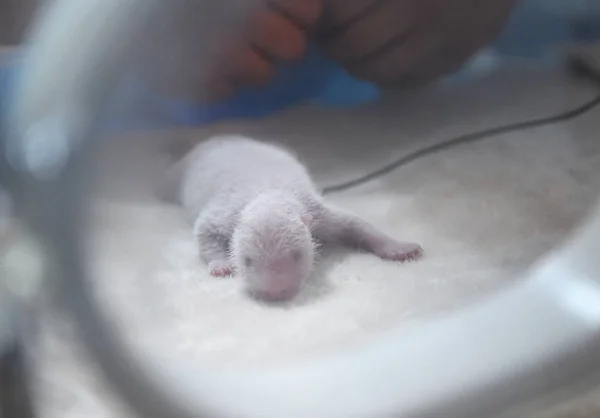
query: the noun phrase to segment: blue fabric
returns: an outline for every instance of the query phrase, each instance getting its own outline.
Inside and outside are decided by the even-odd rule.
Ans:
[[[324,106],[350,106],[373,100],[379,96],[379,89],[374,85],[354,79],[339,66],[326,58],[312,45],[309,49],[304,59],[296,63],[284,65],[280,65],[274,78],[268,85],[258,88],[247,88],[241,89],[236,96],[231,99],[213,104],[207,107],[196,106],[192,103],[178,102],[174,100],[170,101],[169,106],[175,118],[185,125],[201,124],[228,118],[251,118],[262,117],[300,102],[311,102]]]

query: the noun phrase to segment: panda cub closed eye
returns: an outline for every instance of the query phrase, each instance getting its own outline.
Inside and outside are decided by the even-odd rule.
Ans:
[[[302,252],[299,250],[294,250],[292,253],[292,257],[295,262],[299,262],[302,258]]]

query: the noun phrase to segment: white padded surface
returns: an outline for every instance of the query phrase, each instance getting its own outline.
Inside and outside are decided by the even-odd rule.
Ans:
[[[91,250],[100,299],[124,328],[130,341],[140,349],[170,350],[176,354],[206,361],[215,367],[285,361],[368,341],[368,337],[401,321],[405,326],[418,325],[419,319],[446,314],[511,283],[516,274],[562,239],[593,204],[600,184],[600,145],[596,137],[598,109],[576,121],[497,137],[427,157],[366,186],[330,198],[402,238],[422,243],[427,256],[418,263],[397,266],[366,255],[338,252],[326,258],[298,301],[282,308],[259,305],[240,292],[237,279],[217,280],[209,277],[203,265],[198,261],[190,231],[175,207],[160,205],[148,198],[149,183],[162,165],[142,143],[150,138],[143,136],[105,147],[101,164],[108,174],[102,184],[102,198],[96,202],[96,236]],[[299,149],[320,184],[329,184],[367,172],[410,150],[466,132],[561,112],[585,102],[597,93],[591,87],[570,82],[557,73],[522,70],[495,75],[472,87],[437,87],[410,97],[394,98],[360,109],[338,111],[315,109],[294,109],[264,121],[223,124],[210,130],[168,133],[165,137],[205,136],[216,131],[248,134],[259,138],[278,139]],[[55,330],[47,333],[40,361],[42,412],[44,417],[127,417],[126,413],[107,402],[104,389],[72,350],[71,336],[48,317]]]

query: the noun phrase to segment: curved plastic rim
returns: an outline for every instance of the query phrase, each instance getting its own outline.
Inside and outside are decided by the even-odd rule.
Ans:
[[[61,0],[53,2],[36,30],[12,119],[16,131],[24,135],[12,146],[26,163],[37,133],[50,131],[69,153],[57,176],[39,178],[35,165],[24,165],[18,184],[29,191],[21,194],[23,214],[41,237],[51,261],[50,265],[59,295],[58,302],[78,323],[82,339],[115,389],[141,416],[148,417],[337,417],[382,417],[386,416],[464,418],[505,414],[556,393],[563,394],[600,382],[600,289],[598,282],[600,260],[595,253],[600,244],[600,207],[567,244],[532,269],[523,283],[448,318],[432,322],[409,333],[395,329],[364,347],[354,347],[339,355],[279,368],[247,371],[243,374],[217,373],[199,369],[193,377],[188,367],[179,369],[165,360],[135,358],[97,311],[86,286],[81,245],[84,237],[81,226],[83,188],[82,177],[87,149],[74,146],[92,133],[94,116],[99,113],[108,87],[118,66],[116,39],[137,29],[167,3],[156,0]],[[210,9],[232,7],[222,0],[199,1]],[[79,53],[66,71],[60,57]],[[106,31],[102,22],[110,21],[114,31]],[[85,25],[86,37],[73,37]],[[47,207],[41,216],[34,207]],[[64,199],[56,199],[52,191],[61,193]],[[215,28],[206,27],[207,35]]]

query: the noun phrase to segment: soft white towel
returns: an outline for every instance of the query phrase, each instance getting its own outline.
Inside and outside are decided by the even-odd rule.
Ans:
[[[142,144],[149,138],[136,138],[107,146],[99,167],[106,168],[94,218],[97,231],[92,248],[95,281],[100,299],[122,326],[134,346],[143,349],[167,350],[221,367],[283,361],[366,341],[370,336],[397,323],[418,324],[419,319],[446,314],[519,279],[519,274],[536,258],[561,241],[595,201],[600,185],[599,109],[572,122],[505,135],[440,153],[413,163],[369,185],[329,198],[374,222],[400,238],[417,241],[425,247],[426,257],[416,264],[400,265],[384,262],[369,255],[337,253],[326,256],[315,278],[298,301],[286,307],[264,307],[240,293],[238,279],[211,279],[197,257],[190,230],[176,209],[145,199],[158,162]],[[279,139],[299,150],[321,185],[330,184],[368,172],[408,151],[460,134],[498,125],[558,113],[581,104],[598,93],[588,85],[577,84],[552,71],[518,70],[496,74],[471,87],[437,87],[409,97],[391,98],[366,108],[339,111],[304,108],[289,111],[264,121],[229,123],[207,130],[164,134],[170,138],[192,136],[202,137],[217,131],[247,134],[258,138]],[[46,319],[53,328],[45,333],[39,371],[42,417],[91,418],[128,416],[107,398],[85,363],[72,349],[70,334],[55,319]]]

